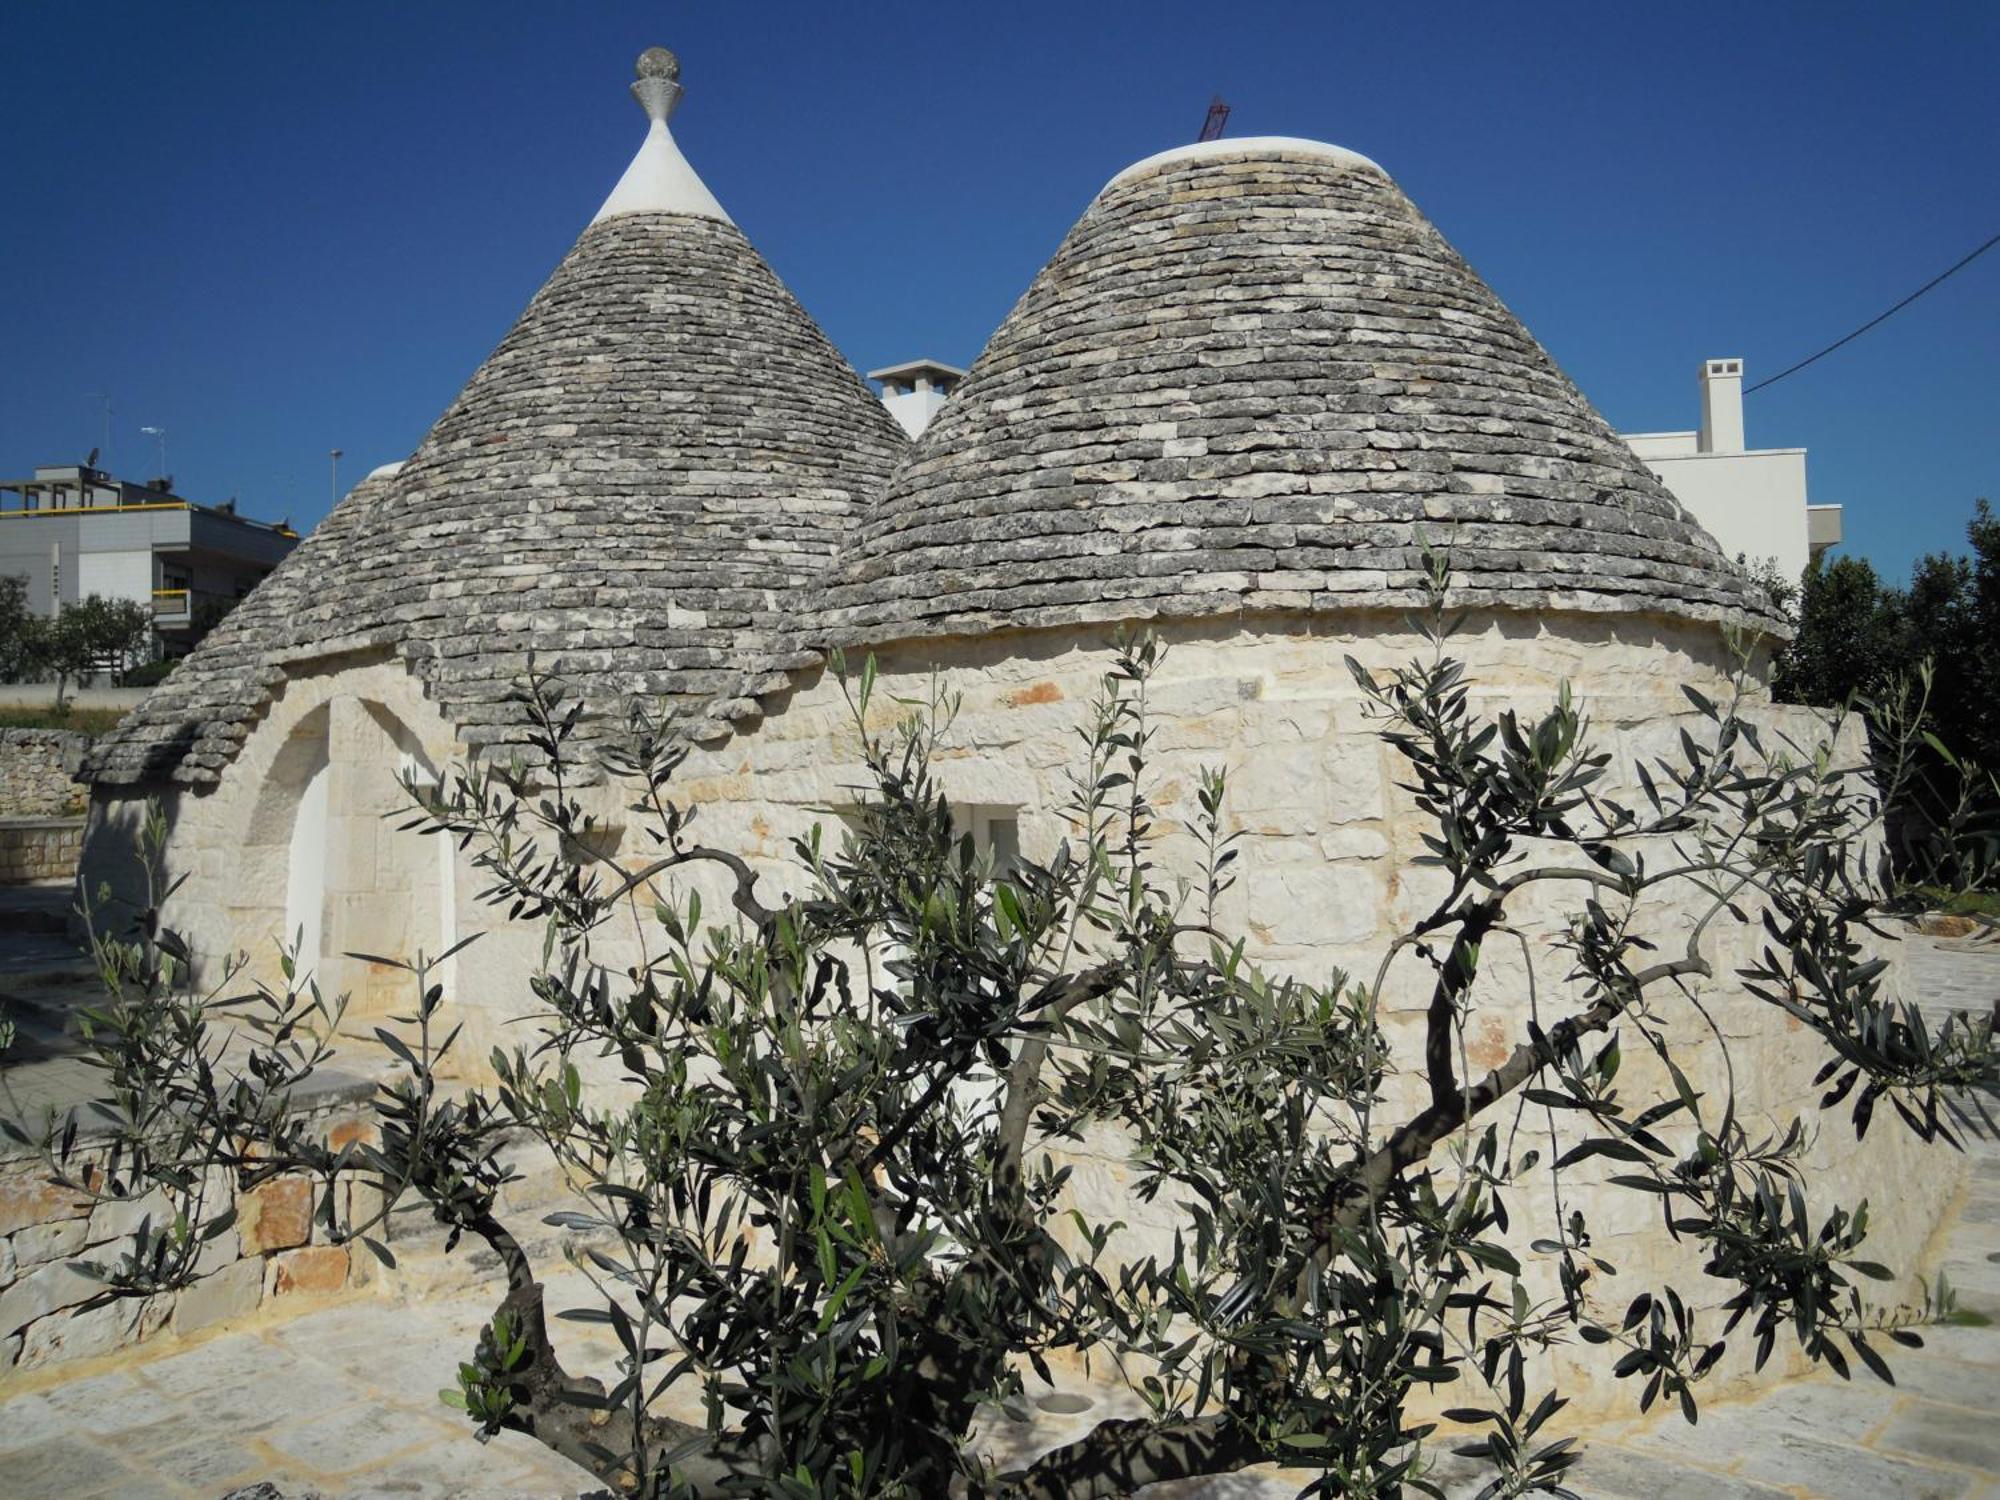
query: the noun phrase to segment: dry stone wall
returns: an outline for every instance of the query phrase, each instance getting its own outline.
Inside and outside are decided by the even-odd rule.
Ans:
[[[98,1194],[57,1184],[43,1158],[26,1154],[0,1160],[0,1389],[11,1373],[117,1351],[166,1331],[183,1335],[250,1316],[269,1301],[335,1293],[372,1277],[372,1260],[329,1242],[315,1215],[318,1187],[305,1177],[277,1177],[239,1195],[226,1171],[213,1172],[208,1209],[236,1208],[235,1224],[204,1246],[197,1280],[176,1294],[89,1304],[104,1291],[104,1280],[92,1269],[116,1265],[142,1223],[160,1224],[168,1206],[161,1196],[118,1197],[87,1144],[71,1166],[72,1180],[90,1176]],[[316,1118],[336,1147],[368,1130],[363,1107],[346,1101],[322,1105]],[[335,1190],[344,1195],[370,1190],[344,1182]]]
[[[75,778],[92,743],[91,737],[76,731],[12,728],[0,730],[0,819],[80,815],[86,804],[86,790]]]

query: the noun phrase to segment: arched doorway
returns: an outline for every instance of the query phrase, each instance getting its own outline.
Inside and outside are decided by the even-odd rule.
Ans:
[[[435,785],[441,775],[437,761],[407,724],[381,702],[340,695],[311,710],[292,728],[263,779],[245,834],[245,871],[234,901],[234,923],[264,973],[275,967],[275,944],[297,945],[296,983],[313,976],[326,996],[348,996],[348,1023],[367,1034],[384,1015],[407,1012],[414,1001],[414,980],[391,965],[370,962],[357,953],[413,964],[422,956],[436,960],[458,937],[456,854],[451,839],[404,830],[414,811],[404,780]],[[432,982],[452,982],[449,962]]]
[[[296,981],[321,971],[326,955],[326,903],[333,852],[330,821],[332,784],[328,708],[323,705],[302,717],[290,730],[263,777],[243,835],[241,878],[230,886],[231,928],[252,958],[255,972],[270,974],[280,945],[296,952]]]

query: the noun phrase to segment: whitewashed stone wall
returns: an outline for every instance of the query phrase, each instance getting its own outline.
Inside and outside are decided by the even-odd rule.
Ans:
[[[1272,968],[1316,979],[1372,973],[1391,939],[1436,896],[1436,880],[1414,864],[1423,830],[1342,658],[1385,669],[1424,649],[1399,616],[1356,614],[1337,623],[1198,623],[1168,631],[1172,650],[1150,689],[1162,823],[1192,816],[1199,769],[1220,764],[1230,773],[1229,820],[1244,833],[1239,879],[1218,916]],[[439,871],[432,841],[397,833],[380,815],[401,804],[392,771],[413,745],[435,767],[450,757],[451,733],[399,667],[380,661],[295,675],[214,793],[177,799],[173,867],[190,875],[171,916],[207,955],[263,950],[283,927],[289,827],[307,746],[322,736],[331,756],[323,974],[371,1016],[405,997],[400,984],[338,955],[348,949],[408,956],[442,930],[485,933],[457,962],[454,988],[468,1015],[460,1060],[475,1075],[492,1046],[529,1040],[515,1025],[541,944],[538,929],[496,922],[469,870]],[[1061,813],[1082,748],[1075,732],[1111,659],[1105,637],[1053,632],[884,650],[873,709],[881,728],[934,685],[962,701],[938,774],[955,803],[1018,811],[1023,851],[1045,857],[1066,832]],[[1702,731],[1682,686],[1724,692],[1727,657],[1711,628],[1638,616],[1477,615],[1453,646],[1470,667],[1478,707],[1539,712],[1568,679],[1626,785],[1638,759],[1671,752],[1681,727]],[[699,807],[701,840],[742,853],[777,883],[795,878],[789,842],[855,799],[858,740],[846,701],[829,674],[804,673],[762,721],[689,757],[678,786]],[[1876,1258],[1917,1273],[1960,1180],[1961,1164],[1885,1121],[1861,1144],[1835,1119],[1814,1140],[1811,1179],[1818,1207],[1874,1199]],[[1810,1111],[1822,1048],[1727,977],[1752,955],[1758,934],[1728,921],[1710,927],[1704,945],[1719,977],[1696,990],[1731,1049],[1741,1113],[1754,1123]],[[1525,1033],[1531,963],[1544,1016],[1573,1008],[1564,957],[1551,947],[1574,893],[1553,890],[1517,912],[1529,950],[1493,945],[1466,1045],[1474,1069],[1494,1066]],[[1601,1288],[1610,1306],[1671,1275],[1685,1290],[1701,1282],[1691,1256],[1666,1238],[1647,1199],[1592,1184],[1604,1174],[1576,1167],[1564,1189],[1591,1220],[1597,1252],[1621,1271]],[[1132,1223],[1131,1245],[1163,1248],[1175,1221],[1171,1203],[1138,1204],[1118,1142],[1104,1138],[1071,1155],[1077,1202],[1091,1214]],[[1406,1066],[1419,1057],[1429,972],[1409,958],[1389,969],[1382,1020]],[[1690,1007],[1665,1006],[1668,1029],[1696,1086],[1720,1094],[1727,1072],[1716,1036]],[[607,785],[585,793],[620,860],[636,868],[650,846],[625,820],[630,789]],[[1523,1242],[1547,1231],[1547,1182],[1521,1193],[1515,1226]],[[1695,919],[1691,901],[1661,903],[1649,930],[1671,945]],[[1661,1085],[1633,1037],[1624,1049],[1631,1096]],[[1192,870],[1192,844],[1169,834],[1159,849],[1163,863]],[[1885,1306],[1921,1300],[1914,1273],[1881,1292]],[[1805,715],[1765,707],[1771,724],[1810,733]],[[1577,1393],[1613,1402],[1623,1394],[1596,1377]],[[1595,1350],[1559,1352],[1602,1377]],[[1412,1070],[1386,1118],[1423,1087]],[[122,816],[119,803],[99,801],[100,831]],[[641,940],[637,930],[613,936],[606,958]],[[705,891],[709,911],[728,910],[717,884]]]

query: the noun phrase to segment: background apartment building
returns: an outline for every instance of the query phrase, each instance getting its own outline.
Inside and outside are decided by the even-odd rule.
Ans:
[[[1811,560],[1842,539],[1842,507],[1813,504],[1808,499],[1805,448],[1747,449],[1743,407],[1743,360],[1731,358],[1704,360],[1699,373],[1700,425],[1696,430],[1622,434],[1635,453],[1733,558],[1743,557],[1753,564],[1771,560],[1784,578],[1798,580]]]
[[[203,506],[172,493],[170,478],[136,485],[88,465],[37,466],[32,478],[0,482],[0,573],[26,577],[30,607],[45,616],[90,595],[144,602],[151,608],[163,655],[182,655],[204,629],[251,589],[297,544],[298,536],[288,525],[256,521],[236,515],[233,505]]]

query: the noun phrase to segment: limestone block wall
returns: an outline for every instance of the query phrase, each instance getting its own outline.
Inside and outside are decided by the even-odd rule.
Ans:
[[[41,1157],[15,1154],[0,1160],[0,1389],[18,1371],[110,1353],[165,1332],[183,1335],[250,1316],[269,1303],[337,1292],[371,1278],[372,1258],[326,1242],[325,1229],[315,1221],[316,1187],[304,1177],[276,1177],[243,1194],[236,1194],[227,1171],[213,1173],[209,1208],[235,1207],[235,1224],[204,1247],[198,1280],[174,1295],[87,1305],[104,1287],[85,1267],[116,1264],[142,1222],[159,1223],[167,1205],[159,1195],[119,1200],[101,1199],[56,1185]],[[314,1113],[337,1146],[367,1129],[365,1105],[328,1101]],[[98,1158],[85,1146],[74,1166],[78,1174]],[[367,1191],[342,1183],[339,1192]]]
[[[297,666],[215,790],[172,796],[169,873],[188,877],[168,916],[209,960],[242,950],[268,975],[274,939],[306,929],[325,988],[353,993],[359,1019],[405,1002],[408,980],[344,956],[349,950],[408,957],[479,932],[443,977],[466,1023],[458,1058],[475,1078],[492,1048],[533,1042],[521,1025],[542,933],[478,902],[478,875],[431,840],[395,831],[399,767],[442,768],[453,756],[452,732],[399,665],[377,658]],[[1217,915],[1271,969],[1315,978],[1371,975],[1391,942],[1436,896],[1436,878],[1416,863],[1425,829],[1342,658],[1384,670],[1425,649],[1400,616],[1360,614],[1312,622],[1246,619],[1178,625],[1148,698],[1156,726],[1154,799],[1165,829],[1193,816],[1200,769],[1217,764],[1229,772],[1228,820],[1242,835],[1239,879]],[[1108,637],[1090,628],[883,648],[873,707],[879,729],[936,688],[960,703],[937,773],[952,800],[972,815],[1011,814],[1026,855],[1045,858],[1067,832],[1062,811],[1082,749],[1075,733],[1111,660]],[[1628,789],[1640,760],[1673,752],[1680,730],[1703,733],[1683,686],[1725,695],[1729,656],[1710,627],[1635,616],[1488,614],[1470,617],[1452,649],[1468,666],[1477,707],[1541,712],[1567,680]],[[680,795],[698,806],[701,841],[743,854],[778,887],[797,878],[789,842],[856,801],[859,738],[837,681],[809,671],[729,739],[697,748],[676,780]],[[1663,1006],[1662,1026],[1696,1086],[1719,1098],[1732,1075],[1751,1128],[1811,1111],[1823,1050],[1797,1026],[1745,995],[1732,973],[1755,955],[1760,933],[1727,918],[1707,928],[1703,946],[1718,977],[1693,986],[1700,1005]],[[1956,1191],[1962,1165],[1884,1121],[1860,1144],[1834,1119],[1814,1139],[1809,1171],[1816,1209],[1874,1200],[1874,1257],[1913,1274],[1878,1291],[1882,1306],[1918,1303],[1930,1240]],[[1515,912],[1526,945],[1496,944],[1465,1043],[1474,1069],[1492,1066],[1522,1037],[1533,1007],[1558,1016],[1578,1003],[1555,939],[1575,897],[1552,889]],[[1616,1306],[1664,1280],[1707,1294],[1690,1252],[1663,1235],[1653,1205],[1582,1165],[1564,1174],[1565,1197],[1590,1217],[1597,1254],[1619,1268],[1601,1294]],[[1165,1249],[1177,1219],[1172,1202],[1137,1203],[1122,1144],[1107,1135],[1069,1153],[1079,1207],[1131,1224],[1128,1250]],[[1381,1018],[1407,1070],[1381,1117],[1391,1120],[1416,1097],[1428,969],[1407,954],[1388,969]],[[636,869],[651,847],[626,810],[635,789],[606,784],[580,793],[604,825],[602,851]],[[102,796],[93,811],[92,875],[140,804]],[[1538,1181],[1516,1199],[1516,1232],[1524,1242],[1547,1231],[1554,1184]],[[1647,931],[1673,945],[1697,918],[1689,892],[1649,911]],[[616,965],[637,958],[651,904],[639,901],[629,930],[608,934],[600,957]],[[1625,1082],[1633,1097],[1662,1086],[1636,1036],[1627,1036]],[[1164,868],[1194,870],[1192,840],[1169,830],[1156,851]],[[1560,1351],[1592,1372],[1578,1390],[1623,1399],[1586,1349]],[[1812,739],[1818,727],[1797,712],[1761,707],[1767,726]],[[699,875],[709,912],[729,910],[722,884]]]
[[[1304,630],[1252,624],[1178,629],[1148,696],[1156,724],[1156,804],[1166,826],[1193,818],[1200,768],[1217,764],[1229,773],[1229,825],[1243,834],[1238,880],[1217,914],[1223,930],[1244,933],[1266,967],[1318,980],[1371,977],[1393,940],[1437,898],[1438,877],[1416,863],[1428,825],[1400,786],[1400,759],[1382,742],[1342,657],[1385,669],[1426,649],[1395,616]],[[1045,858],[1068,831],[1061,813],[1082,748],[1074,734],[1111,659],[1102,641],[1055,633],[957,644],[926,643],[880,652],[874,710],[885,724],[903,699],[956,694],[961,705],[938,774],[950,797],[965,809],[1015,809],[1023,851]],[[1706,725],[1681,691],[1687,685],[1726,699],[1730,659],[1714,630],[1641,618],[1488,616],[1471,620],[1452,651],[1469,665],[1476,707],[1542,712],[1567,679],[1613,763],[1612,785],[1636,803],[1636,763],[1674,754],[1683,728],[1700,740]],[[680,791],[700,807],[703,841],[747,852],[784,879],[789,840],[853,799],[858,737],[836,682],[808,680],[752,730],[695,754],[684,768]],[[1684,1068],[1717,1107],[1732,1075],[1751,1133],[1814,1109],[1813,1075],[1828,1055],[1799,1025],[1746,995],[1733,972],[1754,958],[1762,933],[1727,917],[1707,929],[1702,947],[1718,977],[1693,985],[1694,1004],[1661,1004],[1661,1026]],[[1874,1256],[1911,1274],[1878,1292],[1881,1307],[1920,1305],[1932,1238],[1964,1171],[1952,1152],[1924,1147],[1895,1125],[1858,1142],[1838,1118],[1817,1133],[1807,1167],[1816,1211],[1872,1199]],[[1558,1017],[1581,1004],[1555,940],[1576,902],[1573,890],[1547,888],[1514,909],[1527,947],[1494,942],[1465,1045],[1475,1072],[1497,1065],[1525,1035],[1532,1009]],[[1620,1273],[1600,1283],[1608,1307],[1668,1280],[1712,1305],[1726,1294],[1700,1276],[1696,1256],[1664,1235],[1655,1200],[1604,1184],[1620,1168],[1587,1162],[1564,1172],[1565,1201],[1589,1216],[1597,1253]],[[1124,1146],[1106,1135],[1068,1156],[1076,1202],[1095,1218],[1131,1223],[1128,1248],[1167,1254],[1178,1216],[1168,1194],[1148,1205],[1134,1199]],[[1387,972],[1381,1018],[1404,1069],[1381,1118],[1391,1122],[1415,1107],[1430,969],[1407,952]],[[1672,952],[1706,906],[1691,890],[1653,906],[1643,927]],[[1621,1078],[1629,1097],[1663,1098],[1670,1083],[1628,1025]],[[1546,1234],[1554,1218],[1552,1183],[1543,1175],[1515,1197],[1515,1233],[1522,1243]],[[1577,1392],[1621,1402],[1595,1351],[1580,1346],[1556,1356],[1588,1373]],[[1824,731],[1809,714],[1762,705],[1754,711],[1767,728],[1812,743]],[[1158,849],[1164,867],[1194,871],[1192,840],[1167,834]],[[720,884],[704,893],[709,910],[723,910]]]
[[[84,817],[46,817],[0,818],[0,886],[71,880],[78,868],[85,828]]]
[[[82,814],[87,800],[84,788],[74,779],[92,738],[76,731],[10,728],[0,731],[0,818],[67,816]]]

